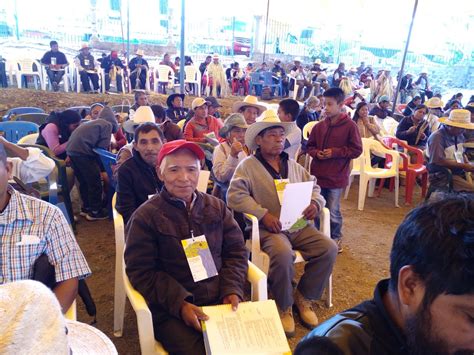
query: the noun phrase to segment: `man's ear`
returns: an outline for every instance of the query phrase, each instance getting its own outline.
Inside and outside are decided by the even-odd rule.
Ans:
[[[255,143],[259,146],[260,146],[262,139],[263,138],[259,135],[258,134],[255,138]]]
[[[416,273],[411,265],[406,265],[400,269],[398,277],[398,286],[397,284],[398,296],[402,307],[404,305],[409,307],[418,308],[418,306],[421,302],[424,296],[425,292],[425,287],[424,283]]]
[[[10,180],[13,179],[13,165],[11,161],[6,161],[6,163],[5,167],[8,175],[8,179]]]
[[[160,165],[156,165],[155,168],[155,170],[160,181],[163,181],[160,167],[158,166]]]

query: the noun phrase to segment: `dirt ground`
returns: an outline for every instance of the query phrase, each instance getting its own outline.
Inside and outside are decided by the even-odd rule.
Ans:
[[[321,321],[372,296],[373,289],[378,280],[388,277],[389,269],[389,253],[395,231],[398,225],[410,208],[403,206],[404,188],[401,187],[400,208],[394,207],[394,194],[385,189],[379,197],[367,198],[364,211],[357,211],[358,184],[357,178],[350,191],[348,200],[342,201],[342,211],[344,218],[344,252],[337,257],[333,278],[333,307],[329,309],[322,303],[318,306],[317,313]],[[77,238],[92,270],[92,275],[87,281],[98,309],[96,326],[112,339],[120,354],[139,354],[139,346],[135,314],[127,302],[123,338],[113,337],[113,304],[115,257],[115,247],[113,223],[109,221],[89,222],[80,217],[77,229]],[[31,90],[4,89],[0,91],[0,116],[4,115],[8,108],[19,106],[38,106],[48,111],[58,108],[63,108],[103,101],[113,104],[121,104],[123,99],[117,95],[99,95],[68,93],[47,93]],[[297,335],[289,341],[292,350],[308,330],[297,324]],[[78,306],[78,320],[87,323],[93,321],[86,313],[80,300]],[[222,110],[224,114],[230,112],[231,104],[238,98],[231,98],[220,101],[225,106]],[[164,95],[151,94],[150,101],[154,103],[165,103]],[[419,201],[420,190],[415,190],[415,204]],[[186,106],[190,106],[191,97],[186,97]],[[303,268],[299,264],[296,268],[300,274]]]

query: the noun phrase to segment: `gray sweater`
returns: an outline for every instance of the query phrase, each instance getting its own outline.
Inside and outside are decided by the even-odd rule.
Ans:
[[[270,174],[255,156],[250,156],[243,160],[238,166],[231,181],[227,196],[228,207],[239,212],[248,213],[256,216],[260,221],[268,211],[275,217],[279,218],[281,209],[273,178]],[[288,178],[290,183],[313,181],[314,185],[311,200],[317,203],[320,211],[325,205],[325,200],[320,193],[320,189],[315,177],[311,175],[300,165],[292,159],[288,159]]]
[[[96,156],[92,149],[97,148],[102,148],[107,150],[110,146],[112,130],[112,124],[104,119],[97,119],[82,124],[74,130],[69,139],[66,150],[68,156]]]

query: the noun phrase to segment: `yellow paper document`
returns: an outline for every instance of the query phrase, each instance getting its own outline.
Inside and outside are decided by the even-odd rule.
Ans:
[[[246,302],[240,303],[237,311],[232,311],[231,305],[222,305],[202,307],[204,313],[210,317],[208,321],[203,322],[203,330],[207,355],[263,354],[274,355],[291,354],[290,350],[280,319],[274,299],[266,301],[252,302]]]

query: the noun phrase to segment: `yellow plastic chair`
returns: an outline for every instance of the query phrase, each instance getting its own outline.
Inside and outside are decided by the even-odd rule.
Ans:
[[[36,144],[36,141],[39,135],[39,133],[31,133],[33,134],[29,134],[19,139],[18,143],[16,144]]]
[[[181,119],[183,120],[180,120],[177,124],[182,131],[186,120],[185,119]]]
[[[309,121],[303,128],[303,136],[305,140],[308,140],[310,135],[311,131],[315,125],[319,123],[319,121]]]

